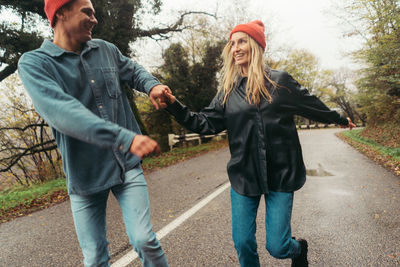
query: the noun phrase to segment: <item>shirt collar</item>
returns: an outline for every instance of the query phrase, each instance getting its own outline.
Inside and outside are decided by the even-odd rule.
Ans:
[[[237,76],[236,82],[237,86],[239,86],[243,83],[245,84],[247,82],[247,78],[249,77],[245,76],[238,75],[238,78]]]
[[[58,57],[65,53],[69,53],[69,51],[67,51],[54,44],[53,42],[47,39],[46,38],[39,49],[53,57]],[[88,50],[98,48],[98,46],[95,42],[91,41],[89,41],[84,44],[82,51],[83,52],[87,52]]]

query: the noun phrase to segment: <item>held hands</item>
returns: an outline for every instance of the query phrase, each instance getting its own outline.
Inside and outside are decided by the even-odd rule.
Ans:
[[[167,104],[170,105],[168,104],[172,104],[176,101],[176,97],[174,95],[173,96],[171,91],[168,92],[167,90],[165,93],[165,96],[167,100]]]
[[[161,152],[160,148],[156,141],[149,137],[145,135],[136,135],[133,140],[130,147],[130,153],[135,154],[141,159],[153,153],[158,154]],[[176,101],[169,87],[165,85],[155,85],[151,90],[149,96],[152,103],[157,110],[160,108],[164,108]]]
[[[142,159],[152,153],[158,154],[161,152],[159,146],[156,141],[145,135],[136,135],[133,140],[130,147],[130,153],[135,154],[141,159]]]
[[[157,110],[161,107],[162,108],[164,108],[171,104],[175,102],[175,98],[172,94],[172,92],[168,86],[164,85],[155,85],[151,90],[149,96],[152,103]]]

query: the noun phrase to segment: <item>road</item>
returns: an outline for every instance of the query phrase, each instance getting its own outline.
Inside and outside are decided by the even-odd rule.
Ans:
[[[309,258],[310,266],[400,266],[400,180],[334,136],[338,129],[304,130],[299,133],[308,172],[306,185],[295,193],[292,227],[293,235],[309,240]],[[81,266],[82,258],[75,234],[69,204],[66,202],[53,207],[7,223],[0,224],[0,266]],[[172,222],[179,216],[227,182],[226,165],[229,158],[229,150],[221,149],[152,173],[146,176],[149,187],[152,217],[155,232],[159,231]],[[178,266],[239,266],[231,237],[231,227],[229,189],[226,189],[191,217],[161,239],[162,244],[171,267]],[[110,197],[107,218],[109,246],[113,262],[124,256],[130,249],[118,207],[114,198]],[[290,266],[290,260],[277,260],[272,258],[265,249],[264,203],[259,208],[257,236],[261,266]],[[127,266],[141,266],[137,259]]]

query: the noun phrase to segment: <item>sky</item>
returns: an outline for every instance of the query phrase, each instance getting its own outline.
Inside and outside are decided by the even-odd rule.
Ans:
[[[247,0],[246,2],[234,0],[163,0],[162,13],[160,19],[166,21],[170,18],[176,18],[179,11],[186,10],[205,11],[211,13],[217,12],[217,16],[229,18],[229,10],[232,10],[233,6],[243,6],[243,13],[246,13],[250,20],[259,19],[263,21],[268,31],[272,33],[272,40],[273,44],[266,44],[273,46],[275,51],[279,51],[279,47],[287,47],[291,49],[306,49],[317,57],[322,68],[331,69],[337,69],[342,67],[354,69],[358,68],[358,65],[354,63],[348,53],[361,47],[360,40],[344,38],[343,35],[345,23],[334,17],[333,1],[337,5],[343,4],[346,0],[335,1],[330,0]],[[150,54],[143,51],[143,56],[139,57],[138,60],[143,60],[146,66],[146,61],[156,58],[155,47]],[[154,23],[154,20],[150,20],[149,24]],[[140,42],[138,45],[143,46]]]

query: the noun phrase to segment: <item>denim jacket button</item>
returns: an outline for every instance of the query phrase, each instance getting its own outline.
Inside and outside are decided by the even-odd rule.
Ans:
[[[95,83],[95,80],[93,80],[89,81],[93,84]]]
[[[103,107],[103,105],[100,105],[99,108],[102,109]]]
[[[123,149],[123,145],[120,145],[119,148],[122,152]]]

